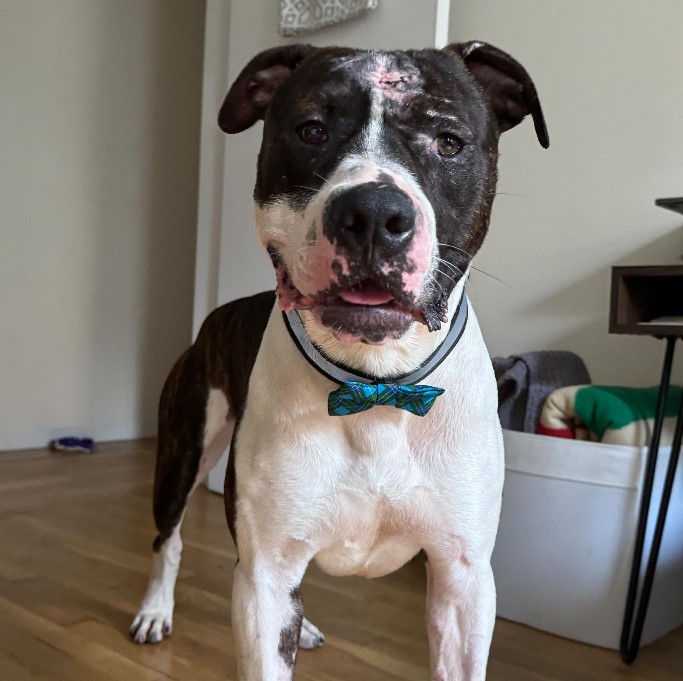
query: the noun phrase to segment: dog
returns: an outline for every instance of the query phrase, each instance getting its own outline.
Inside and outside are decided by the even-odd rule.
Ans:
[[[180,527],[190,495],[227,447],[231,446],[225,490],[226,517],[239,554],[233,582],[232,615],[239,681],[291,681],[298,648],[315,648],[325,640],[321,632],[304,617],[300,586],[306,567],[313,558],[328,574],[376,577],[391,573],[423,551],[427,559],[427,622],[432,678],[437,681],[484,681],[495,616],[495,587],[490,562],[500,515],[504,469],[502,434],[497,414],[497,392],[490,359],[465,289],[470,263],[486,235],[495,191],[499,136],[531,114],[540,145],[548,147],[548,133],[535,86],[523,66],[502,50],[477,40],[437,49],[390,52],[290,44],[264,51],[246,65],[228,92],[218,116],[221,130],[234,135],[264,120],[254,195],[258,238],[274,263],[278,288],[219,307],[205,321],[194,344],[178,359],[161,392],[153,514],[158,530],[149,585],[130,632],[135,641],[157,643],[171,633],[175,585],[182,549]]]

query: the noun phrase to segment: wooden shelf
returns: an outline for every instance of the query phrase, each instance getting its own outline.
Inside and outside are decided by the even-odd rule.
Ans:
[[[683,337],[683,326],[674,324],[652,324],[651,321],[663,317],[683,316],[683,265],[664,266],[612,267],[612,274],[609,333],[657,336],[674,336]]]

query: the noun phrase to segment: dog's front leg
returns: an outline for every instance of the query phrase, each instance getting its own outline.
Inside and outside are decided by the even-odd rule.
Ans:
[[[486,667],[495,621],[496,598],[494,581],[490,563],[477,564],[462,556],[428,555],[427,572],[427,626],[430,650],[432,681],[485,681]]]
[[[298,569],[288,566],[286,572],[267,561],[239,561],[234,575],[232,609],[232,622],[235,635],[238,671],[238,681],[292,681],[299,638],[303,617],[303,606],[299,587],[306,565],[300,565]]]

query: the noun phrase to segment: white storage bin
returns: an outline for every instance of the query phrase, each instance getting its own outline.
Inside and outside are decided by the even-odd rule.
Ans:
[[[640,487],[647,450],[505,431],[506,475],[501,523],[493,558],[498,597],[498,615],[551,633],[608,648],[618,649],[639,511]],[[679,466],[672,496],[642,642],[649,643],[683,624],[683,473]],[[646,541],[646,552],[651,540],[668,460],[669,448],[661,447]]]
[[[209,473],[206,480],[206,485],[209,490],[220,494],[224,494],[224,488],[228,459],[229,448],[228,448],[211,471]]]

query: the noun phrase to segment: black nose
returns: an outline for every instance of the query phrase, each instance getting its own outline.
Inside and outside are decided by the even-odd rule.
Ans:
[[[392,255],[405,248],[412,238],[415,227],[415,211],[411,199],[395,186],[371,181],[342,192],[329,203],[324,216],[324,230],[330,241],[337,242],[350,252],[363,252],[369,254],[375,250],[379,251],[378,255]]]

